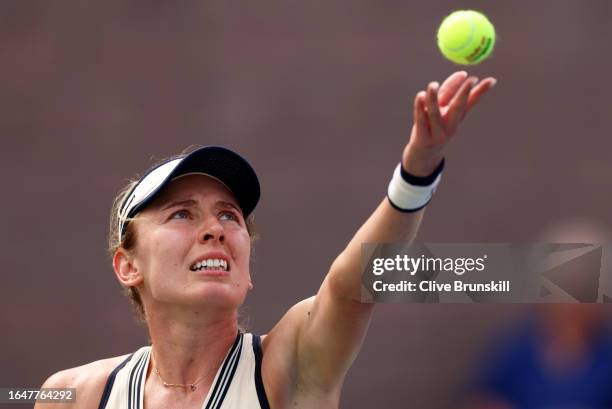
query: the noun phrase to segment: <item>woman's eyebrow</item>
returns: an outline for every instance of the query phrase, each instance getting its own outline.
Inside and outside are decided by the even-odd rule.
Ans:
[[[184,206],[188,207],[196,205],[197,203],[195,200],[191,199],[187,199],[185,200],[178,200],[172,201],[164,205],[161,209],[162,211],[173,207]]]
[[[242,213],[241,209],[234,204],[230,202],[224,201],[218,201],[217,204],[223,207],[229,207],[234,209],[240,213],[241,215]]]

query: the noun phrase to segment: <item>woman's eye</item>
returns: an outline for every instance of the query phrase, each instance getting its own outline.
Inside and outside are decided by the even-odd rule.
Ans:
[[[180,210],[175,212],[169,217],[172,219],[188,219],[190,215],[188,211],[186,210]]]
[[[222,214],[221,212],[220,218],[221,220],[225,220],[238,221],[238,220],[237,216],[233,213],[229,212],[223,212]]]

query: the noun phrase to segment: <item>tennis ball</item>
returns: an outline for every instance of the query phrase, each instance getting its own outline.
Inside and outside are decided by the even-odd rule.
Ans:
[[[472,10],[460,10],[452,13],[443,20],[437,32],[437,40],[439,49],[446,58],[458,64],[467,65],[478,64],[490,55],[494,47],[496,37],[495,30],[493,26],[486,16],[479,12]]]

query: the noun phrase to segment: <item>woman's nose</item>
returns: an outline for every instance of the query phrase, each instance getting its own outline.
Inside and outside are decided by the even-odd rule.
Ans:
[[[216,241],[223,242],[224,240],[224,233],[223,228],[219,222],[215,221],[214,223],[209,223],[203,230],[200,235],[200,240],[204,243],[212,241]]]

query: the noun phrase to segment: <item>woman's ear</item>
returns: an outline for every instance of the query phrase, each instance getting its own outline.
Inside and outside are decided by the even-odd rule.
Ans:
[[[122,286],[127,287],[133,287],[141,284],[143,280],[142,276],[138,270],[131,255],[120,247],[115,253],[113,257],[113,267],[117,277]]]

